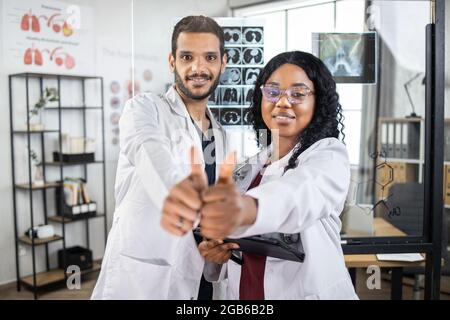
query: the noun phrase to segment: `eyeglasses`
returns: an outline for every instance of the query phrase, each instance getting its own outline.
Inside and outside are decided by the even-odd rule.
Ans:
[[[312,90],[305,85],[297,86],[292,87],[285,90],[281,90],[281,89],[275,86],[266,86],[262,85],[260,88],[262,92],[264,97],[267,101],[272,103],[276,103],[280,100],[282,95],[286,94],[288,101],[292,104],[299,104],[303,103],[308,96],[316,94]]]

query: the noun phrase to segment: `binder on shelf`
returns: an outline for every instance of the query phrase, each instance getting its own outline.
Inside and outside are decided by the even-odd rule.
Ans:
[[[420,122],[412,122],[408,123],[408,134],[407,138],[408,142],[408,151],[409,149],[408,158],[411,159],[419,159],[420,157]]]
[[[444,161],[450,161],[450,124],[449,122],[445,122],[444,127]]]
[[[388,132],[387,123],[383,122],[381,124],[381,152],[387,154],[388,146],[387,141],[388,136]]]
[[[397,158],[403,158],[401,145],[402,141],[402,124],[399,122],[395,122],[394,125],[394,157]]]
[[[394,134],[394,123],[390,122],[387,123],[388,128],[388,132],[387,143],[388,144],[387,155],[388,158],[393,158],[394,156],[394,143],[395,139]]]
[[[409,157],[408,138],[408,123],[404,123],[402,124],[401,145],[401,150],[402,158],[407,158]]]

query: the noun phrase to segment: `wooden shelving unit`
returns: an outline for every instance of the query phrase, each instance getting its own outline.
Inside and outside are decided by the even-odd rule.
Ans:
[[[42,287],[61,282],[65,280],[65,274],[63,269],[54,269],[49,271],[38,273],[36,275],[36,287]],[[94,261],[91,269],[81,271],[81,275],[86,275],[86,274],[100,270],[101,265],[101,261]],[[20,280],[23,284],[27,286],[32,287],[34,282],[33,275],[21,278]]]
[[[54,222],[59,223],[63,223],[63,221],[64,219],[64,223],[68,223],[75,222],[86,219],[91,219],[103,217],[106,215],[102,214],[97,214],[97,215],[90,217],[85,217],[77,219],[73,219],[69,217],[59,215],[53,216],[48,217],[48,220]]]
[[[106,191],[105,144],[105,126],[103,90],[103,78],[99,77],[33,73],[9,74],[11,155],[14,219],[14,231],[16,250],[16,261],[17,291],[23,285],[32,290],[36,300],[38,289],[43,286],[59,282],[67,277],[59,266],[65,265],[64,256],[62,262],[58,260],[58,268],[51,265],[49,255],[49,243],[60,241],[62,253],[66,251],[66,238],[67,232],[65,224],[79,222],[85,224],[85,242],[82,246],[86,249],[91,249],[90,240],[90,220],[94,218],[102,218],[105,245],[107,236],[107,227],[106,214],[103,212],[94,216],[88,215],[74,219],[67,216],[54,215],[63,205],[64,198],[60,197],[61,204],[56,203],[57,192],[55,192],[55,209],[51,208],[47,200],[50,188],[59,191],[62,186],[62,182],[67,175],[66,166],[79,166],[80,170],[76,177],[80,177],[88,182],[88,166],[94,163],[99,174],[98,187],[104,192],[99,194],[96,203],[101,203],[105,211],[107,206]],[[66,129],[62,121],[67,118],[77,118],[83,133],[76,133],[84,138],[88,138],[88,130],[92,125],[90,118],[98,119],[94,129],[101,128],[101,151],[97,150],[94,156],[96,161],[82,162],[62,162],[48,156],[50,151],[61,154],[63,149],[63,134]],[[28,115],[37,101],[32,92],[41,92],[41,98],[48,80],[56,90],[58,98],[54,101],[56,106],[44,106],[39,112],[49,112],[51,117],[42,120],[43,130],[27,130],[30,126]],[[32,151],[38,150],[39,159],[42,164],[44,185],[32,185],[32,165],[30,160],[26,166],[19,167],[20,163],[16,157],[20,157],[23,151],[15,152],[15,142],[21,147],[24,141],[27,145],[25,159],[32,159]],[[56,234],[51,237],[41,239],[37,238],[33,239],[23,234],[28,228],[32,228],[41,223],[46,224],[55,223]],[[61,102],[67,93],[67,89],[62,89],[62,81],[75,81],[78,85],[79,91],[71,94],[78,94],[81,102],[69,107]],[[19,257],[19,243],[31,247],[32,270],[25,271],[26,277],[21,276],[20,262],[26,257]],[[36,246],[44,247],[46,267],[42,273],[37,267],[37,256],[43,254],[42,250],[37,251]],[[100,262],[95,262],[92,269],[82,271],[82,275],[100,269]],[[96,101],[86,102],[86,96],[95,94]],[[25,96],[23,100],[16,98],[23,88]],[[22,174],[19,182],[16,182],[16,175],[19,170]],[[95,91],[89,91],[89,84],[95,84]],[[25,201],[22,201],[24,192],[28,193]],[[52,181],[46,181],[47,175],[52,177]],[[28,221],[23,217],[29,214]],[[41,198],[33,196],[40,193]],[[55,216],[48,216],[50,212]],[[27,225],[22,225],[24,220]],[[18,119],[14,119],[16,113]],[[51,146],[52,150],[46,150]],[[74,117],[75,112],[79,113]]]
[[[47,244],[51,242],[62,240],[64,238],[58,235],[54,235],[53,237],[43,238],[39,239],[39,238],[34,239],[34,245],[37,246]],[[33,245],[32,240],[30,237],[26,236],[23,236],[19,237],[19,242],[29,245]]]
[[[58,182],[48,182],[43,185],[33,185],[31,186],[31,190],[40,190],[44,189],[55,188],[60,186],[60,183]],[[16,184],[16,186],[15,186],[17,189],[30,190],[30,187],[28,183],[24,183],[20,184]]]

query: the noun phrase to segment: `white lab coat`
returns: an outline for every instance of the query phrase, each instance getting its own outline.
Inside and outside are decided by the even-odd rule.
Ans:
[[[292,152],[267,167],[258,187],[246,191],[253,179],[261,169],[270,152],[270,148],[251,158],[235,172],[236,183],[241,192],[258,199],[258,213],[255,223],[249,227],[241,228],[231,235],[230,238],[239,238],[248,236],[275,232],[286,233],[300,233],[305,256],[304,263],[295,262],[267,257],[264,278],[265,299],[357,299],[350,277],[346,268],[340,242],[340,233],[341,223],[339,216],[343,208],[350,180],[349,160],[345,146],[336,138],[326,138],[315,143],[298,157],[298,166],[283,173]],[[239,289],[241,266],[230,259],[221,269],[217,268],[215,274],[212,268],[207,276],[208,280],[220,280],[228,277],[227,299],[239,299]]]
[[[109,234],[99,278],[92,295],[92,299],[196,299],[204,266],[204,260],[199,252],[192,231],[181,237],[174,236],[163,230],[160,224],[162,204],[170,188],[190,174],[190,165],[188,161],[189,150],[192,145],[196,146],[201,154],[202,146],[198,132],[191,120],[185,106],[176,90],[172,86],[165,95],[166,99],[150,93],[141,94],[127,102],[120,120],[120,151],[115,185],[116,207],[112,228]],[[224,131],[207,109],[214,130],[216,158],[217,163],[222,162],[226,145]],[[215,285],[215,297],[220,297],[219,286]],[[220,166],[216,164],[216,178]]]

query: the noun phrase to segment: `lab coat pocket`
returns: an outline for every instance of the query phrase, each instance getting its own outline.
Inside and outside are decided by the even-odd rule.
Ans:
[[[174,276],[179,277],[185,279],[190,279],[198,281],[201,277],[203,272],[204,266],[204,260],[199,251],[196,243],[191,232],[182,237],[178,245],[176,262],[174,268]]]
[[[176,248],[180,238],[172,235],[162,229],[160,223],[161,215],[157,208],[150,204],[145,205],[129,201],[122,204],[120,208],[120,218],[118,221],[118,231],[120,235],[119,252],[123,255],[152,262],[158,264],[172,265],[176,256]]]
[[[123,299],[167,299],[170,283],[171,268],[169,266],[154,264],[121,254],[119,257],[120,268],[121,272],[120,276],[113,278],[112,281],[116,281],[121,283],[116,283],[116,288],[121,288],[124,294]]]
[[[318,295],[318,299],[323,300],[351,300],[358,299],[353,286],[351,282],[350,278],[344,278],[329,287],[325,289],[320,291]]]

